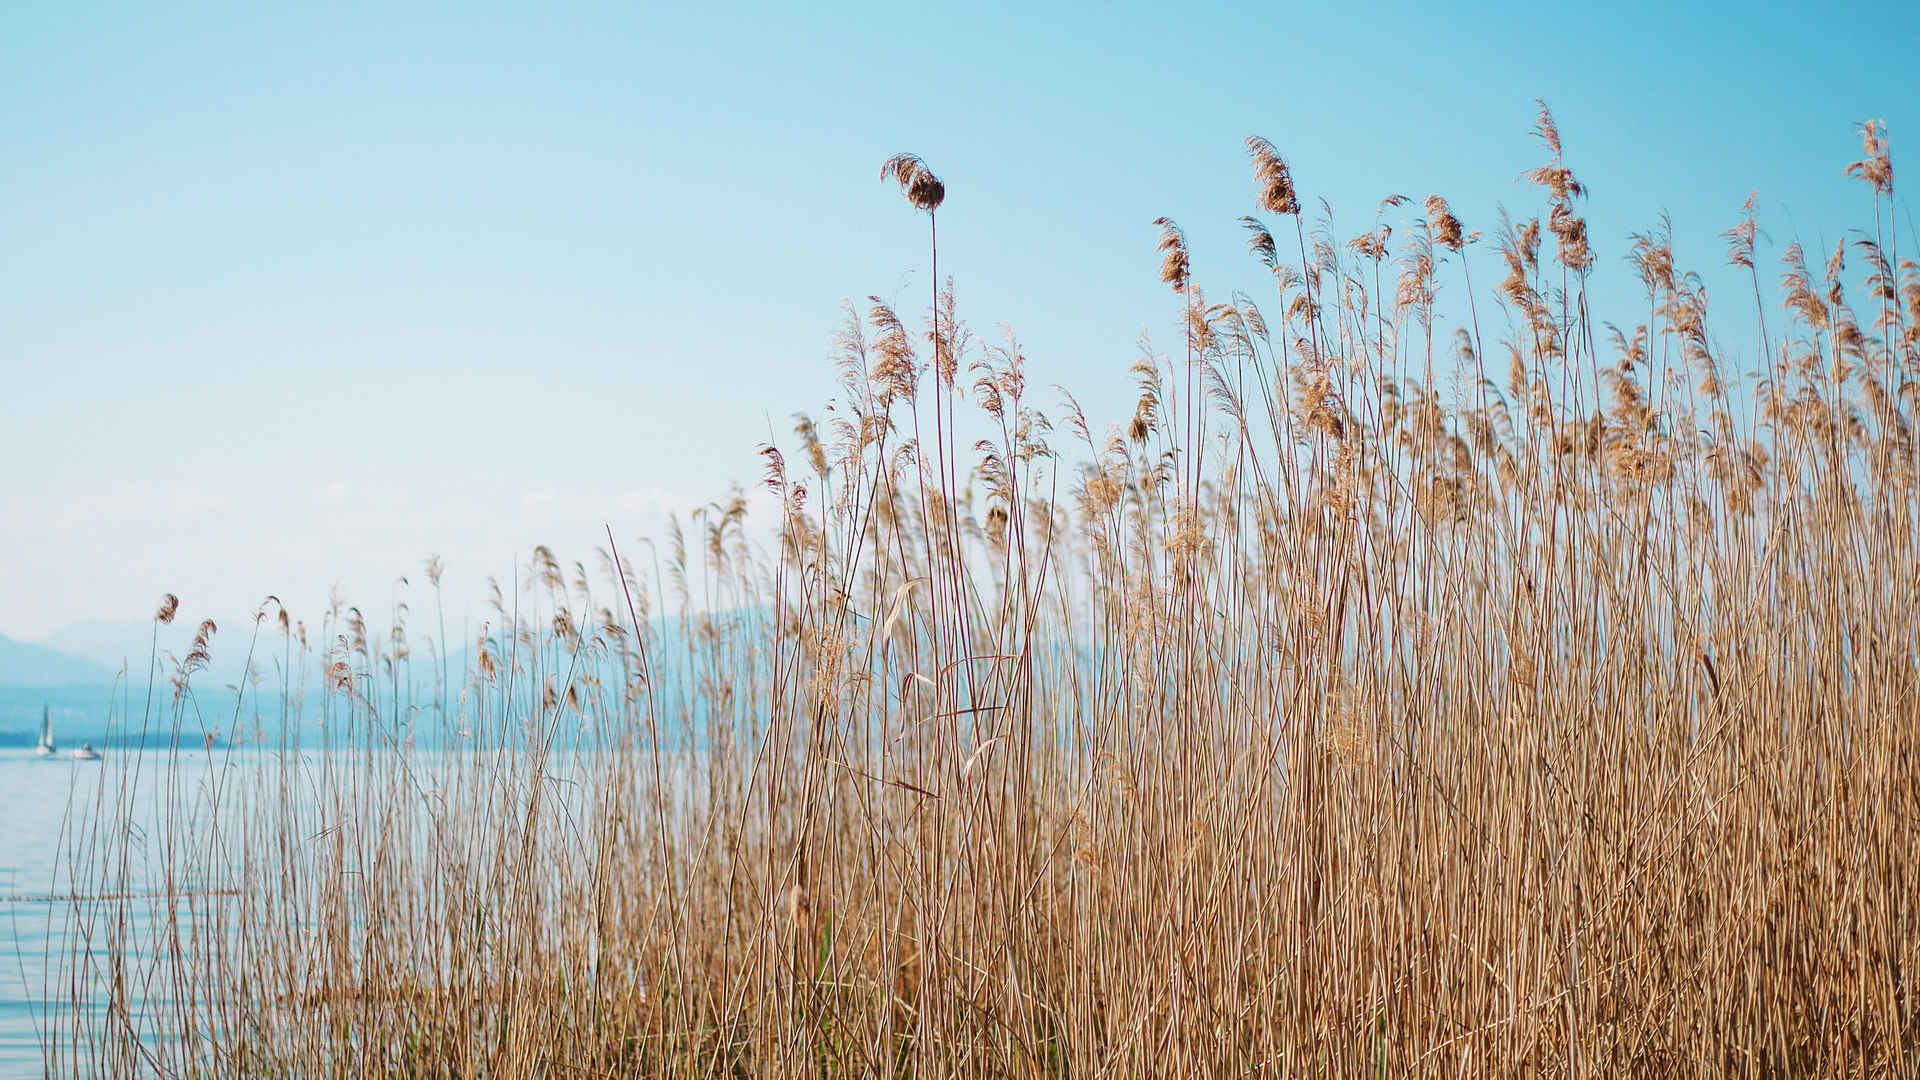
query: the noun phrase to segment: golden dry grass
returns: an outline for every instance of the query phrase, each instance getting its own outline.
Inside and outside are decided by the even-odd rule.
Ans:
[[[1584,195],[1543,108],[1542,216],[1502,222],[1477,243],[1438,195],[1411,227],[1308,240],[1291,171],[1269,142],[1248,140],[1260,204],[1295,221],[1298,262],[1251,218],[1252,253],[1274,272],[1274,303],[1206,303],[1178,226],[1162,221],[1162,276],[1181,296],[1185,356],[1139,363],[1132,416],[1105,435],[1069,400],[1053,422],[1036,409],[1018,349],[979,346],[938,293],[928,346],[878,300],[841,334],[840,396],[830,421],[796,428],[803,466],[769,447],[767,481],[784,506],[776,551],[757,551],[740,502],[712,507],[646,571],[607,552],[602,576],[536,551],[524,607],[504,605],[469,670],[419,709],[402,682],[408,638],[369,641],[357,611],[333,611],[314,651],[284,617],[252,647],[331,675],[320,699],[284,703],[281,717],[323,711],[335,755],[230,755],[245,775],[225,788],[165,786],[177,828],[138,847],[109,828],[84,841],[72,920],[94,944],[65,958],[54,993],[169,991],[148,1013],[79,1014],[48,1043],[56,1072],[212,1076],[1910,1076],[1920,1073],[1920,623],[1919,269],[1898,257],[1891,165],[1874,126],[1858,163],[1876,218],[1819,273],[1790,245],[1771,310],[1750,214],[1728,232],[1730,262],[1751,277],[1756,354],[1722,358],[1707,327],[1706,295],[1658,230],[1632,239],[1646,307],[1608,339],[1589,310]],[[930,216],[945,191],[917,158],[898,157],[884,174]],[[1434,356],[1440,279],[1466,299],[1452,348]],[[433,727],[460,748],[440,756],[407,751],[405,734]],[[1451,392],[1436,368],[1508,372]],[[120,928],[168,912],[145,950]],[[178,882],[161,900],[132,887]]]

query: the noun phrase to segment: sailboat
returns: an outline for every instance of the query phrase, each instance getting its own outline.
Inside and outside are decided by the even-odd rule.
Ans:
[[[54,757],[57,751],[51,736],[50,716],[48,708],[43,705],[43,719],[38,743],[35,750],[36,757]]]

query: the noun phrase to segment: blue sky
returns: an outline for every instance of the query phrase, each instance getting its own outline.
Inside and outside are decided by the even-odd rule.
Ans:
[[[1900,174],[1904,134],[1920,128],[1914,5],[1818,4],[1763,11],[1733,4],[1557,11],[1535,4],[1199,7],[1119,4],[1100,14],[1022,6],[713,8],[622,5],[345,4],[292,13],[247,6],[96,6],[13,2],[0,18],[0,426],[0,633],[32,639],[79,620],[143,617],[161,590],[180,592],[188,614],[231,618],[271,591],[312,613],[332,582],[381,601],[432,552],[449,559],[448,590],[478,609],[487,573],[505,577],[535,542],[584,558],[609,520],[623,543],[759,474],[754,446],[832,390],[827,350],[842,298],[877,294],[910,305],[925,292],[924,225],[875,175],[883,158],[918,151],[947,182],[941,257],[977,330],[1008,322],[1026,347],[1034,384],[1066,383],[1101,421],[1123,418],[1138,334],[1176,341],[1177,306],[1155,279],[1153,217],[1173,215],[1192,235],[1197,279],[1213,293],[1263,287],[1234,221],[1253,207],[1240,139],[1264,133],[1290,157],[1304,194],[1331,202],[1341,237],[1365,229],[1382,195],[1444,193],[1470,228],[1492,229],[1496,204],[1532,213],[1536,200],[1513,177],[1543,156],[1528,133],[1536,96],[1551,102],[1590,200],[1605,319],[1634,320],[1622,268],[1628,233],[1672,213],[1681,261],[1720,283],[1718,234],[1753,188],[1775,249],[1796,236],[1817,249],[1869,219],[1865,188],[1841,176],[1860,119],[1887,119]],[[1734,280],[1715,294],[1723,336],[1738,342],[1751,303]]]

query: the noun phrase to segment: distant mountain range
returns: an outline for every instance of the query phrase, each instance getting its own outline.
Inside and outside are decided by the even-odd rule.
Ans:
[[[169,679],[178,660],[190,650],[199,622],[182,618],[161,626],[150,620],[92,620],[72,625],[32,643],[0,636],[0,748],[33,745],[44,706],[48,711],[62,743],[85,738],[102,745],[110,716],[142,715],[150,682],[162,702],[171,694]],[[203,703],[223,702],[219,709],[231,709],[231,689],[244,683],[250,643],[262,693],[274,698],[280,691],[284,640],[277,626],[263,623],[257,643],[251,618],[217,619],[209,664],[193,676],[193,685]],[[406,669],[419,693],[430,696],[438,682],[439,666],[425,647],[418,650]],[[446,661],[451,695],[456,696],[473,659],[471,644],[456,650]],[[318,650],[306,658],[304,670],[309,690],[316,687],[324,662]],[[157,661],[149,678],[149,659]]]
[[[103,685],[111,682],[118,664],[109,667],[88,656],[40,644],[24,642],[0,635],[0,686],[60,686]]]
[[[164,625],[146,619],[121,621],[89,620],[56,631],[30,647],[92,666],[96,675],[86,680],[54,680],[30,669],[17,674],[0,667],[0,687],[60,685],[76,681],[108,683],[124,668],[130,682],[144,686],[149,658],[159,660],[161,682],[176,660],[189,652],[199,621],[182,618]],[[208,687],[240,684],[246,665],[248,644],[253,628],[251,619],[216,619],[217,630],[212,643],[210,665],[194,679],[197,686]],[[263,629],[253,662],[271,680],[281,638],[277,629]]]
[[[105,667],[111,672],[116,671],[124,664],[135,668],[132,658],[136,652],[143,659],[149,653],[153,623],[143,620],[112,621],[95,619],[74,624],[46,636],[41,643],[46,646]]]
[[[110,709],[113,681],[120,662],[110,667],[92,657],[46,644],[23,642],[0,634],[0,746],[32,745],[44,707],[60,732],[85,732],[85,738],[98,738]]]
[[[190,650],[199,622],[180,619],[166,626],[146,620],[84,622],[30,643],[0,635],[0,747],[31,745],[38,731],[43,707],[49,710],[57,734],[64,742],[84,738],[100,743],[111,716],[139,718],[145,711],[150,686],[161,701],[171,694],[169,679],[179,659]],[[285,644],[277,626],[263,625],[256,643],[252,619],[221,620],[213,639],[211,664],[191,678],[197,699],[210,706],[219,699],[221,711],[233,708],[232,690],[244,684],[250,643],[261,694],[277,700],[282,684],[280,669]],[[439,665],[427,649],[419,647],[399,678],[414,687],[423,700],[431,700],[439,682]],[[464,643],[445,660],[448,701],[457,700],[474,663],[473,645]],[[676,619],[654,618],[650,630],[661,660],[681,655],[686,640]],[[303,664],[295,658],[310,691],[317,689],[325,654],[317,643]],[[150,673],[149,658],[157,660]]]
[[[98,742],[122,699],[137,713],[148,688],[148,660],[157,654],[161,665],[152,680],[164,695],[171,658],[186,654],[198,624],[181,621],[159,627],[149,619],[118,622],[95,620],[64,628],[39,642],[26,642],[0,635],[0,746],[28,745],[37,732],[43,707],[49,711],[57,732],[65,742],[84,737]],[[245,666],[246,638],[235,643],[227,625],[215,635],[212,665],[194,678],[197,686],[210,688],[239,683]],[[271,670],[271,661],[262,658],[258,665]],[[127,673],[116,688],[116,679],[123,670]],[[231,628],[249,632],[250,624]]]

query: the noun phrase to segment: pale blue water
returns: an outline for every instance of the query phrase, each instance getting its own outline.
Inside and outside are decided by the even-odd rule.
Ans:
[[[165,837],[206,837],[213,818],[230,823],[260,809],[255,793],[274,803],[285,768],[309,780],[328,773],[347,784],[366,769],[360,751],[239,749],[139,750],[107,746],[102,762],[75,761],[60,757],[38,759],[31,749],[0,748],[0,1080],[47,1075],[48,1046],[57,1050],[51,1074],[63,1077],[106,1071],[96,1056],[105,1044],[124,1055],[128,1027],[163,1061],[182,1045],[151,1018],[167,992],[166,966],[147,944],[161,939],[167,916],[154,914],[163,881]],[[496,758],[496,750],[394,750],[388,761],[403,761],[427,792],[441,788],[447,770],[472,770],[472,762]],[[109,1011],[107,994],[110,924],[116,910],[126,916],[126,944],[117,955],[129,972],[127,1018]],[[241,883],[233,871],[223,881],[218,860],[195,859],[195,880],[174,883],[195,892],[202,921],[210,908],[240,901],[214,891]],[[549,773],[556,824],[578,816],[582,785],[563,757]],[[118,857],[103,853],[120,834],[118,828],[95,829],[97,821],[128,822],[126,876],[100,866]],[[286,794],[302,812],[316,805],[307,783],[295,783]],[[83,895],[130,895],[129,902],[72,902],[76,889]],[[149,1071],[124,1060],[113,1071]],[[226,846],[224,860],[236,859],[238,848]]]
[[[30,749],[0,749],[0,1078],[47,1076],[49,1044],[60,1047],[52,1075],[91,1075],[87,1057],[113,1023],[130,1023],[145,1044],[153,1045],[167,1037],[142,1023],[145,1007],[167,991],[158,987],[130,986],[128,1020],[111,1021],[103,978],[114,911],[123,912],[128,945],[120,955],[136,973],[145,967],[156,921],[145,895],[154,892],[165,820],[156,796],[164,785],[174,793],[173,813],[195,806],[197,793],[217,778],[229,792],[243,784],[257,755],[104,748],[101,761],[72,761],[63,742],[57,758],[40,758]],[[98,820],[131,822],[124,879],[110,868],[103,878],[100,867],[114,858],[103,851],[117,831],[95,829]],[[112,891],[133,896],[127,904],[93,903],[75,907],[75,891],[86,896]]]
[[[102,769],[102,762],[77,762],[64,757],[40,759],[29,749],[0,749],[0,1077],[41,1076],[43,1059],[41,1037],[51,1017],[46,1002],[48,972],[59,969],[68,938],[69,906],[49,899],[53,893],[70,891],[64,871],[56,878],[64,831],[90,813],[102,792],[111,798],[118,789],[119,769]]]

